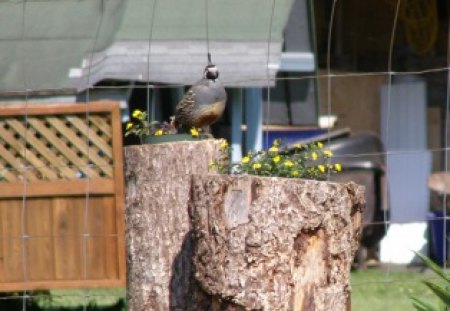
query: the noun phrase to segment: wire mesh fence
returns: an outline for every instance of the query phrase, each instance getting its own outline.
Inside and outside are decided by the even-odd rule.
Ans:
[[[92,303],[106,297],[114,299],[124,298],[124,291],[97,291],[93,286],[124,286],[123,228],[117,223],[121,208],[98,196],[106,195],[122,201],[120,185],[114,178],[122,178],[123,165],[112,158],[122,152],[112,150],[121,144],[120,123],[112,133],[112,118],[97,109],[93,99],[108,91],[122,91],[131,99],[130,92],[144,92],[140,104],[154,117],[158,104],[155,94],[182,88],[186,83],[170,78],[165,84],[151,79],[160,72],[158,64],[178,66],[175,57],[159,58],[164,29],[169,28],[169,39],[176,42],[169,24],[162,22],[166,13],[177,6],[177,2],[104,0],[62,1],[7,1],[0,4],[0,22],[9,20],[7,14],[15,16],[14,27],[0,27],[0,50],[4,56],[0,68],[5,68],[0,95],[5,102],[21,102],[19,108],[0,107],[0,290],[10,290],[0,296],[0,302],[12,303],[4,310],[33,310],[35,298],[43,305],[48,293],[35,290],[47,287],[51,280],[60,288],[66,280],[81,291],[51,291],[53,300],[79,298],[81,310],[92,308]],[[381,157],[384,182],[374,183],[381,215],[366,220],[365,231],[376,228],[383,234],[367,248],[363,266],[374,266],[353,273],[353,310],[412,310],[408,296],[415,295],[434,299],[421,283],[426,279],[435,279],[419,263],[412,250],[431,256],[446,269],[448,248],[447,197],[449,181],[444,177],[431,184],[432,173],[448,174],[449,128],[449,7],[445,1],[364,1],[336,0],[332,1],[268,0],[259,6],[255,1],[245,4],[260,12],[252,16],[256,20],[252,25],[246,16],[239,14],[239,0],[228,4],[230,21],[217,27],[220,1],[200,0],[194,4],[195,25],[176,14],[178,24],[191,27],[192,37],[180,32],[180,49],[185,49],[186,38],[198,43],[198,62],[206,63],[208,53],[222,61],[229,41],[259,41],[260,45],[259,75],[234,74],[232,60],[222,65],[232,68],[224,74],[224,82],[231,87],[254,85],[264,89],[263,122],[269,128],[275,115],[284,108],[276,104],[278,93],[273,87],[277,82],[300,81],[313,84],[315,115],[338,116],[338,127],[348,127],[354,133],[371,131],[380,137],[384,150],[335,154],[335,159],[353,162]],[[306,3],[309,33],[315,58],[315,69],[286,76],[276,73],[272,65],[282,52],[283,29],[291,6],[298,1]],[[111,46],[115,40],[142,42],[134,56],[132,45],[123,53],[128,59],[120,58],[129,68],[125,79],[114,74],[118,70],[114,62],[98,65],[114,55],[102,52]],[[86,104],[61,116],[62,108],[55,108],[47,114],[36,114],[37,104],[44,97],[69,96]],[[146,22],[141,37],[128,33],[141,25],[127,15],[142,9]],[[54,25],[62,25],[60,33],[50,28],[44,17],[50,13],[60,15]],[[74,44],[82,44],[80,60],[69,53]],[[127,118],[128,107],[121,116],[115,111],[115,123]],[[76,195],[77,204],[66,201],[68,195]],[[254,51],[238,50],[236,54],[259,54]],[[220,37],[233,31],[238,39]],[[102,75],[116,82],[100,83]],[[50,203],[44,199],[54,195],[61,196]],[[374,172],[370,166],[358,169]],[[120,21],[129,27],[123,31]],[[334,129],[329,128],[323,132],[330,134]],[[45,81],[61,81],[55,85]],[[65,69],[50,70],[53,66]],[[54,184],[40,184],[44,180]]]

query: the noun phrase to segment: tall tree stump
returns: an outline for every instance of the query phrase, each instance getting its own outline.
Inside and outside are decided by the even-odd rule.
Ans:
[[[337,311],[350,309],[350,270],[354,255],[358,247],[358,241],[361,231],[361,213],[364,206],[364,188],[353,183],[343,184],[305,180],[248,176],[206,175],[194,175],[192,182],[190,208],[194,231],[195,246],[194,255],[195,275],[204,290],[215,300],[213,310],[262,310],[266,311],[291,310],[316,310]]]
[[[126,207],[127,273],[127,294],[129,309],[134,311],[155,310],[202,310],[202,296],[193,277],[192,264],[192,239],[188,208],[192,173],[203,174],[208,173],[208,164],[220,154],[220,140],[205,140],[196,142],[185,142],[125,147]]]

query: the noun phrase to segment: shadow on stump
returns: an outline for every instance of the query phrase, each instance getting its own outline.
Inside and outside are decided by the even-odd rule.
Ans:
[[[205,292],[201,288],[194,276],[195,270],[193,263],[194,241],[193,232],[191,229],[185,236],[180,251],[175,258],[172,264],[172,276],[170,282],[170,311],[206,311],[211,310],[211,300]]]

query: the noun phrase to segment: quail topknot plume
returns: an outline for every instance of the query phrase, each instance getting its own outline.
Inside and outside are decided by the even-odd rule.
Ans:
[[[175,127],[183,126],[188,127],[202,128],[204,131],[209,132],[209,126],[219,120],[223,113],[225,108],[227,97],[226,91],[218,79],[220,73],[214,64],[209,63],[205,68],[203,78],[190,87],[176,107],[174,122]]]

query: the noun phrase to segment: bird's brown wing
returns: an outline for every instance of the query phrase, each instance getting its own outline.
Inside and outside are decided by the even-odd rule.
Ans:
[[[185,94],[176,107],[175,115],[175,119],[178,125],[179,124],[189,124],[189,117],[194,109],[196,98],[196,94],[192,88],[185,93]]]
[[[212,105],[222,100],[216,100],[217,95],[215,89],[210,86],[210,82],[204,78],[192,86],[186,93],[176,107],[175,118],[176,125],[182,125],[200,127],[207,125],[216,121],[218,117],[218,112],[221,116],[223,110],[221,105]]]

